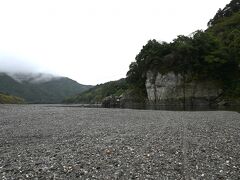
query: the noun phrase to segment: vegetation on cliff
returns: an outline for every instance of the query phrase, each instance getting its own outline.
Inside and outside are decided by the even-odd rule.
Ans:
[[[155,40],[150,40],[142,49],[136,57],[136,61],[132,62],[127,73],[127,82],[129,82],[133,88],[137,88],[145,91],[146,74],[150,70],[154,72],[164,74],[169,72],[173,72],[187,78],[186,80],[189,81],[196,80],[194,81],[216,80],[220,83],[226,97],[240,97],[240,17],[240,0],[234,0],[222,10],[219,10],[214,18],[208,22],[209,28],[205,31],[201,31],[199,30],[191,34],[191,36],[179,36],[170,43],[163,42],[159,42]]]
[[[130,64],[126,80],[124,79],[118,81],[114,81],[98,85],[85,92],[73,97],[68,98],[63,102],[70,103],[101,103],[104,98],[108,96],[117,96],[122,95],[127,97],[131,96],[135,100],[139,102],[144,102],[147,97],[146,89],[145,85],[148,71],[164,74],[171,72],[182,75],[185,82],[198,81],[202,82],[206,80],[216,82],[224,92],[223,95],[228,98],[233,98],[240,97],[240,14],[240,0],[232,0],[223,10],[219,10],[212,20],[209,21],[207,30],[204,31],[200,30],[195,31],[189,36],[180,35],[170,43],[164,42],[159,42],[155,40],[149,40],[147,44],[143,46],[142,50],[137,54],[135,61]]]

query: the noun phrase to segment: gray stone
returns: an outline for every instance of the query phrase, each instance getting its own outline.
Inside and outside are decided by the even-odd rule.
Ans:
[[[177,105],[181,105],[185,102],[186,105],[207,105],[216,104],[218,98],[222,91],[219,87],[217,82],[213,81],[204,81],[200,82],[192,81],[184,81],[183,76],[170,72],[166,74],[154,73],[150,70],[147,74],[146,84],[145,82],[148,97],[149,103],[168,105],[172,104]],[[189,79],[188,77],[185,79]]]

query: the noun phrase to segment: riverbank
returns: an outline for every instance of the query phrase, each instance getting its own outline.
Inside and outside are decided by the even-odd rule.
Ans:
[[[240,146],[239,142],[240,136],[240,116],[238,112],[220,111],[203,111],[195,112],[139,110],[121,109],[57,107],[42,105],[0,105],[0,179],[18,178],[69,179],[79,178],[86,179],[129,179],[133,178],[164,179],[198,178],[209,179],[239,179]]]

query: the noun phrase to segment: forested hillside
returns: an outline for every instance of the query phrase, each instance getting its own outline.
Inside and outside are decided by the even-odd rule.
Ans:
[[[126,79],[118,81],[105,83],[97,86],[76,96],[71,97],[66,99],[65,102],[70,103],[100,103],[106,96],[116,96],[125,95],[125,97],[133,97],[132,100],[137,99],[137,102],[146,102],[148,98],[146,87],[147,74],[150,70],[155,75],[159,74],[164,75],[169,73],[173,73],[177,76],[182,77],[184,83],[190,83],[194,81],[195,85],[199,82],[203,83],[207,81],[216,83],[220,92],[221,98],[234,99],[238,99],[240,96],[240,16],[240,0],[232,0],[224,9],[220,9],[213,18],[208,23],[208,28],[205,30],[197,30],[189,36],[180,35],[171,42],[159,42],[154,39],[149,41],[136,56],[135,61],[130,64]]]
[[[93,86],[82,85],[68,78],[64,77],[50,77],[45,75],[33,74],[32,75],[26,74],[18,74],[11,76],[5,73],[0,73],[0,91],[6,93],[23,98],[25,99],[27,103],[61,103],[66,97],[75,95],[88,89]]]
[[[240,62],[240,0],[232,0],[223,10],[219,10],[213,19],[210,20],[208,24],[209,25],[208,29],[204,31],[200,30],[193,32],[191,36],[186,36],[180,35],[170,43],[164,42],[159,42],[155,40],[149,40],[136,57],[136,61],[131,63],[127,76],[127,81],[131,84],[133,88],[140,88],[144,93],[147,73],[150,70],[157,73],[164,74],[171,72],[182,75],[185,81],[196,81],[213,80],[218,82],[223,90],[222,96],[227,97],[236,98],[240,98],[240,68],[239,70]]]
[[[101,103],[104,98],[111,95],[114,96],[119,96],[128,89],[128,86],[125,79],[121,79],[117,81],[112,81],[102,84],[100,84],[84,92],[79,94],[79,95],[67,98],[63,101],[66,103],[84,103],[88,104],[89,103]]]

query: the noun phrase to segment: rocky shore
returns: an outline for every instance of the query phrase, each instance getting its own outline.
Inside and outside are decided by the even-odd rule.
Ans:
[[[240,116],[238,112],[218,111],[184,112],[140,110],[94,108],[64,107],[59,107],[40,105],[0,105],[0,179],[240,179],[240,142]]]

